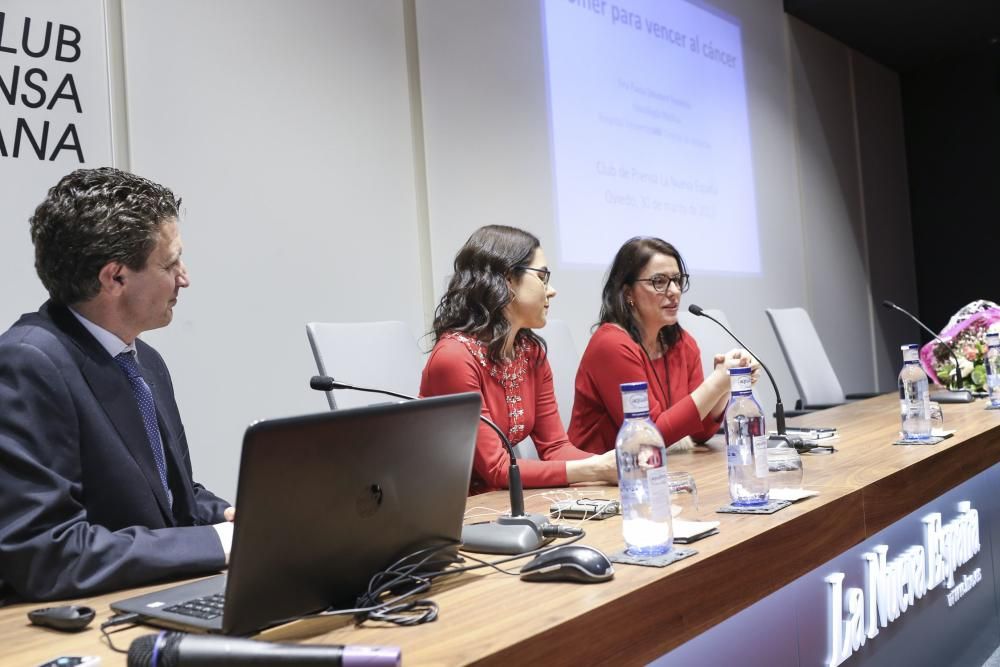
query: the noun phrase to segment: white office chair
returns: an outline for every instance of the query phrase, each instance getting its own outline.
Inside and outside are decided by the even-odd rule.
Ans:
[[[548,353],[548,360],[552,371],[554,388],[560,416],[563,422],[564,426],[568,426],[571,415],[575,391],[575,379],[581,357],[578,352],[568,325],[565,321],[549,319],[544,328],[536,332],[546,341]]]
[[[845,394],[808,313],[802,308],[766,309],[767,316],[775,332],[783,354],[787,362],[800,397],[794,408],[804,411],[815,410],[842,404],[848,401],[876,396],[876,393]]]
[[[418,393],[423,364],[422,353],[407,324],[397,321],[359,323],[308,323],[306,327],[309,340],[320,374],[332,376],[339,381],[354,385],[386,389],[414,396]],[[346,390],[326,391],[331,409],[350,408],[394,400],[384,395]]]
[[[695,316],[686,311],[681,311],[678,316],[681,327],[693,337],[699,346],[704,373],[706,377],[714,371],[714,354],[719,353],[725,353],[739,345],[719,326],[707,318]],[[728,328],[731,328],[724,311],[712,309],[704,309],[704,313],[716,319]]]

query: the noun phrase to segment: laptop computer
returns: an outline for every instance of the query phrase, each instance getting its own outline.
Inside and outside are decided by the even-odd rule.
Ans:
[[[142,622],[174,629],[244,635],[327,608],[351,608],[373,574],[422,547],[460,539],[480,410],[479,394],[469,393],[255,422],[248,427],[244,436],[237,491],[237,515],[228,573],[112,603],[112,610],[139,614]]]

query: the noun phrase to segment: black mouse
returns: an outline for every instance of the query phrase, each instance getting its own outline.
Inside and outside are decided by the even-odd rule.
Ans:
[[[47,627],[66,632],[75,632],[80,631],[87,627],[94,618],[96,614],[94,609],[86,606],[67,605],[63,606],[34,609],[28,613],[28,617],[32,624]]]
[[[606,555],[595,548],[576,544],[555,547],[538,555],[521,568],[520,576],[523,581],[567,581],[583,583],[596,583],[610,580],[614,574],[613,565]]]

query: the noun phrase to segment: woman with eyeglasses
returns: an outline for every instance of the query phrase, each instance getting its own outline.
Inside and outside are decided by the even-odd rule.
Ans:
[[[715,368],[708,378],[704,377],[697,342],[677,324],[681,297],[690,285],[683,260],[675,247],[659,238],[635,237],[626,242],[616,254],[605,283],[599,323],[583,355],[576,378],[574,402],[568,437],[580,448],[593,453],[602,453],[614,449],[616,435],[624,419],[619,384],[647,381],[651,420],[656,424],[668,446],[688,436],[702,443],[715,433],[721,423],[729,396],[728,368],[757,363],[745,352],[737,349],[715,357]]]
[[[557,487],[579,482],[595,481],[617,483],[617,471],[613,452],[597,456],[578,449],[569,441],[558,413],[544,341],[533,330],[545,326],[549,303],[557,293],[549,284],[550,273],[537,237],[514,227],[491,225],[475,231],[454,259],[454,273],[436,310],[432,329],[436,341],[423,371],[420,394],[428,396],[474,391],[483,396],[482,414],[498,424],[514,446],[529,435],[533,440],[541,460],[518,459],[524,487]],[[477,438],[470,494],[508,487],[509,456],[495,433],[482,423]]]

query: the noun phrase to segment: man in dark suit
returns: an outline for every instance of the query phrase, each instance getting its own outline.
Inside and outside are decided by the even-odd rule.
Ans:
[[[74,171],[53,187],[30,221],[38,274],[51,297],[38,312],[22,316],[0,339],[0,579],[17,597],[36,600],[76,597],[148,583],[165,578],[220,570],[227,564],[234,508],[193,481],[188,448],[167,368],[157,351],[137,338],[143,332],[168,325],[181,288],[189,286],[177,224],[179,201],[169,189],[120,170],[104,168]]]

